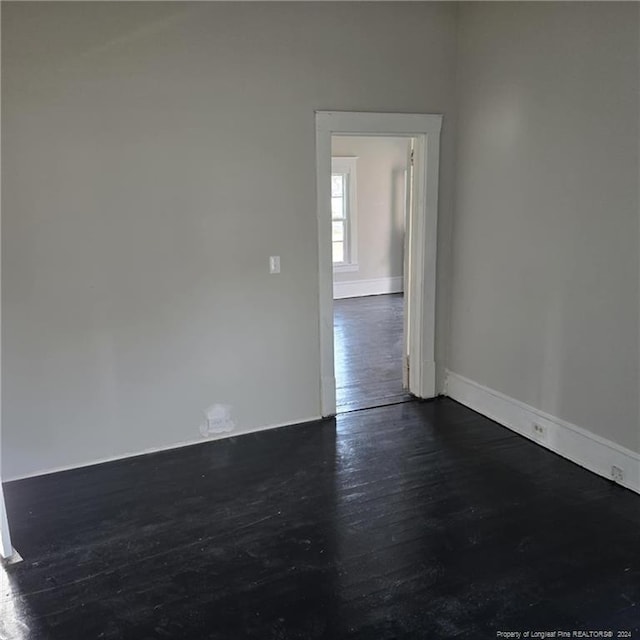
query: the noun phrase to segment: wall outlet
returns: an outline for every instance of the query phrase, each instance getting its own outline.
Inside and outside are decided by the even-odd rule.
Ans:
[[[205,413],[205,420],[200,426],[200,432],[204,438],[211,435],[230,432],[235,428],[235,424],[231,417],[231,407],[227,405],[218,404],[210,406]]]
[[[618,483],[622,483],[624,479],[624,471],[620,468],[614,465],[611,468],[611,478],[614,482]]]
[[[546,440],[547,432],[546,427],[538,423],[533,423],[532,428],[533,434],[536,439],[542,441]]]

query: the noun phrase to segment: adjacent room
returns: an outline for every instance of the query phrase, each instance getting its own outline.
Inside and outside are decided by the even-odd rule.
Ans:
[[[404,346],[404,277],[408,167],[411,161],[411,139],[391,136],[333,136],[332,141],[332,171],[331,182],[334,333],[337,409],[338,413],[405,401],[410,398],[403,380]]]
[[[0,640],[349,639],[548,637],[640,637],[640,4],[635,2],[53,2],[1,2],[1,207]]]

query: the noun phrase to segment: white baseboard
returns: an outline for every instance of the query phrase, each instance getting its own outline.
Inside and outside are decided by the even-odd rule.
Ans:
[[[445,386],[445,395],[494,420],[521,435],[583,467],[640,494],[640,454],[565,421],[452,372],[447,370]],[[623,476],[622,480],[612,478],[612,466],[622,470]],[[539,433],[534,430],[536,425],[542,429]]]
[[[340,299],[402,292],[404,283],[402,275],[395,277],[390,277],[349,281],[334,281],[333,287],[334,299]]]

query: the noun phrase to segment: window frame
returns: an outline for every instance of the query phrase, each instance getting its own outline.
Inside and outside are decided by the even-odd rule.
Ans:
[[[333,254],[332,261],[334,272],[352,272],[358,270],[357,251],[357,162],[358,156],[331,156],[331,175],[346,175],[345,185],[346,191],[344,198],[345,203],[344,230],[344,260],[340,262],[333,262]]]

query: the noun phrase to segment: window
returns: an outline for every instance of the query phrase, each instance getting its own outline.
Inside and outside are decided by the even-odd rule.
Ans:
[[[332,158],[331,193],[332,239],[332,251],[334,270],[357,270],[356,249],[356,178],[355,169],[356,157],[343,158]]]
[[[347,194],[348,192],[348,173],[333,173],[331,179],[331,199],[333,264],[343,264],[347,261],[348,251],[345,251],[346,247],[348,218],[347,214],[348,208]]]

